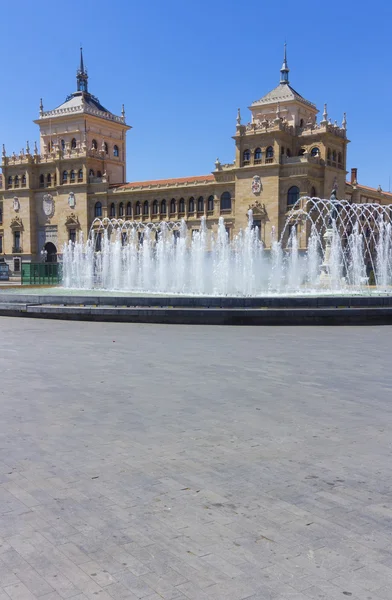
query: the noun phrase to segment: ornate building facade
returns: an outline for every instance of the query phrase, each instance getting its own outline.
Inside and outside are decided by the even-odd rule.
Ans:
[[[41,100],[39,116],[35,122],[39,128],[40,138],[39,147],[30,148],[29,144],[18,154],[7,155],[3,145],[0,214],[0,257],[8,263],[13,271],[20,269],[20,261],[56,261],[64,243],[75,239],[81,231],[87,236],[94,219],[105,217],[150,222],[185,219],[189,230],[199,229],[201,217],[205,215],[208,228],[216,228],[219,217],[223,218],[230,237],[247,225],[249,207],[253,209],[255,222],[265,245],[269,247],[273,228],[279,237],[291,206],[302,196],[329,197],[332,188],[337,188],[339,197],[355,202],[373,201],[384,204],[392,203],[392,194],[358,185],[356,169],[352,169],[350,182],[346,182],[347,132],[345,114],[341,126],[328,119],[326,104],[320,122],[317,107],[294,90],[289,81],[289,71],[285,50],[279,85],[249,106],[251,121],[243,125],[239,109],[234,136],[235,156],[233,163],[222,165],[217,158],[213,172],[203,176],[126,183],[126,136],[130,126],[126,123],[124,107],[119,117],[106,109],[88,90],[88,76],[81,51],[76,90],[57,109],[45,111]]]

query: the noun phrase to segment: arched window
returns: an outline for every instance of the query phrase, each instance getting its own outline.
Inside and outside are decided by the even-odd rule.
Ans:
[[[68,179],[68,172],[66,169],[64,172],[63,170],[62,176],[62,180],[63,184],[66,183],[67,183]]]
[[[214,196],[209,196],[207,203],[208,201],[207,208],[208,206],[208,211],[213,211],[214,209]]]
[[[317,197],[317,193],[315,188],[314,185],[311,189],[311,196],[312,198],[316,198]]]
[[[48,173],[47,176],[47,185],[48,187],[51,186],[51,173]]]
[[[172,197],[170,204],[170,212],[171,214],[175,213],[176,207],[175,199],[173,198]]]
[[[22,179],[22,187],[26,187],[26,176],[27,175],[23,174]]]
[[[117,145],[114,145],[113,151],[113,155],[116,157],[120,156],[119,155],[119,149]]]
[[[94,170],[92,169],[89,170],[89,175],[90,177],[94,177],[95,175]]]
[[[124,216],[124,206],[122,202],[119,205],[119,215],[120,217]]]
[[[167,211],[166,202],[166,201],[164,198],[161,202],[161,207],[160,212],[165,215]]]
[[[48,148],[48,152],[51,152],[53,148],[53,145],[51,141],[48,141],[47,148]]]
[[[76,171],[72,170],[70,172],[70,182],[73,183],[75,182],[75,172]]]
[[[13,184],[12,177],[12,176],[8,176],[8,187],[12,187],[12,182]]]
[[[135,207],[135,214],[136,216],[140,216],[141,212],[141,208],[140,203],[141,202],[137,201]]]
[[[105,141],[104,143],[104,148],[105,154],[108,154],[108,145]]]
[[[336,162],[336,152],[337,151],[333,150],[332,155],[332,161],[335,162]]]
[[[126,214],[127,216],[131,216],[132,214],[132,207],[131,202],[128,202],[127,205],[126,210]]]
[[[147,200],[145,200],[143,206],[143,215],[147,216],[149,213],[149,204]]]
[[[272,146],[269,146],[266,150],[266,162],[272,162],[273,160],[274,155],[274,151]]]
[[[318,147],[313,147],[311,150],[311,155],[312,157],[316,157],[320,156],[320,151]]]
[[[97,150],[98,145],[96,140],[94,138],[92,141],[92,148],[93,150]]]
[[[77,145],[76,139],[74,137],[71,142],[71,147],[72,149],[76,149]]]
[[[189,213],[194,213],[195,209],[195,202],[193,197],[192,196],[189,200]]]
[[[261,148],[256,148],[254,155],[254,161],[260,163],[262,159],[262,153]]]
[[[14,185],[15,187],[19,187],[19,176],[17,175],[15,175],[14,181]]]
[[[297,186],[293,186],[288,190],[287,197],[287,207],[291,207],[296,203],[299,198],[299,196],[300,192],[298,187]]]
[[[42,173],[39,178],[39,187],[44,187],[45,183],[44,175]]]
[[[179,201],[179,213],[185,213],[185,202],[184,198],[181,198]]]
[[[158,213],[158,201],[155,199],[153,202],[152,211],[154,215],[157,215]]]
[[[226,191],[222,193],[220,200],[220,206],[221,210],[231,210],[232,206],[231,198],[231,194],[227,191]]]
[[[83,181],[83,169],[80,169],[78,172],[78,180],[79,182]]]
[[[102,174],[100,170],[98,170],[97,173],[97,177],[100,178],[102,177]]]
[[[338,156],[338,164],[341,165],[342,163],[342,155],[339,151]]]
[[[243,151],[243,164],[249,164],[250,160],[250,153],[249,149],[247,149]]]
[[[114,203],[111,203],[110,208],[110,217],[114,217],[116,216],[116,212],[115,205]]]
[[[95,217],[102,217],[102,206],[101,202],[96,202],[95,205],[94,209],[94,213]]]
[[[65,150],[65,143],[64,139],[61,139],[60,144],[62,152],[63,151]]]
[[[203,197],[199,197],[197,203],[197,211],[200,212],[204,212],[204,199]]]

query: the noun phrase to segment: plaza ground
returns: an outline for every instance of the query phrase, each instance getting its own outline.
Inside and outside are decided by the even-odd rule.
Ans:
[[[392,599],[391,423],[392,419],[391,328],[214,327],[114,324],[0,318],[1,409],[0,430],[0,600],[58,600],[65,597],[77,600],[188,600],[333,600],[346,597],[361,600]]]

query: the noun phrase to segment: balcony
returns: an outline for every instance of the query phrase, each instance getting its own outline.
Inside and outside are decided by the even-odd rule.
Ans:
[[[23,250],[21,246],[13,246],[12,249],[12,253],[14,254],[18,254],[23,253]]]

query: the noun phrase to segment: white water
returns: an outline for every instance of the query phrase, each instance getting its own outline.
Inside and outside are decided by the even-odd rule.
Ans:
[[[320,267],[324,259],[325,247],[324,234],[328,227],[332,233],[328,268],[327,289],[335,293],[347,291],[367,291],[369,284],[369,274],[372,270],[372,282],[378,290],[386,290],[392,283],[392,229],[390,221],[391,207],[370,204],[354,205],[341,201],[331,223],[329,200],[307,199],[299,200],[288,217],[280,239],[276,239],[274,228],[266,249],[259,239],[259,230],[253,227],[253,211],[248,211],[248,226],[230,242],[223,218],[219,219],[217,231],[213,232],[202,217],[199,231],[189,232],[185,222],[164,222],[157,224],[105,219],[94,221],[87,242],[82,237],[75,243],[69,242],[63,249],[63,284],[65,288],[96,289],[157,293],[254,296],[270,293],[275,294],[317,292],[321,285],[324,293],[326,289],[326,281],[320,282]],[[307,249],[302,251],[297,229],[303,233],[308,230]]]

